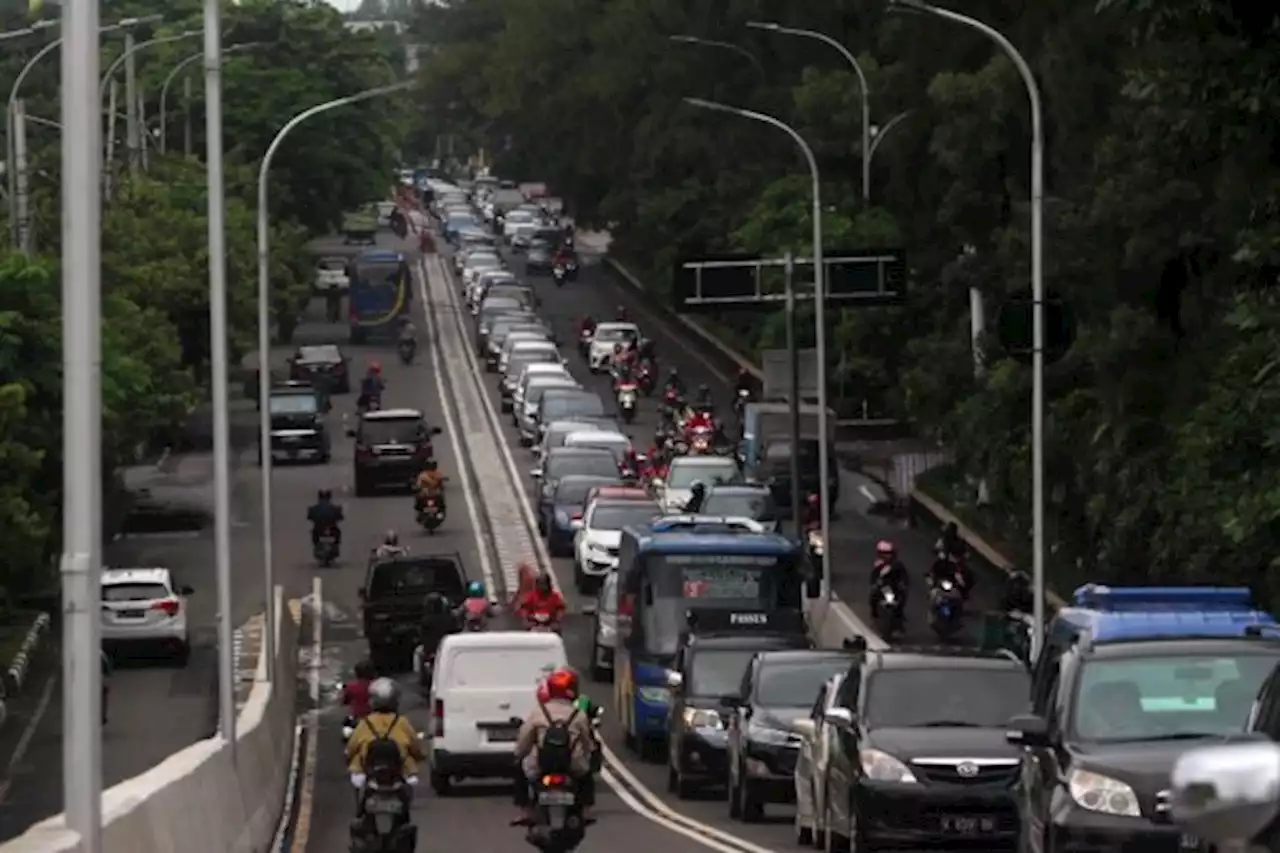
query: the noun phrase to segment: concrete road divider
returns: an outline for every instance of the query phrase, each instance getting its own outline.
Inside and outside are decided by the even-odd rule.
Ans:
[[[276,588],[277,654],[275,686],[265,683],[265,650],[259,658],[259,678],[238,717],[236,759],[234,765],[227,744],[217,737],[195,743],[146,772],[108,789],[103,796],[103,850],[109,853],[259,853],[268,849],[275,835],[288,785],[295,729],[298,626],[285,602],[281,588]],[[0,847],[0,853],[80,853],[80,837],[65,826],[65,815],[57,815],[30,828],[26,833]],[[166,709],[157,706],[155,713],[161,717]]]

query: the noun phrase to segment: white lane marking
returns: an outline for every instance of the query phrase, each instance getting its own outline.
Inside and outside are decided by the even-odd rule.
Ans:
[[[761,847],[672,810],[632,774],[608,747],[604,746],[604,756],[610,767],[628,783],[643,799],[638,799],[606,769],[602,770],[601,777],[625,803],[638,813],[705,846],[721,851],[746,851],[750,853],[773,853],[767,848]],[[525,500],[518,470],[508,444],[502,434],[499,419],[487,394],[478,394],[489,421],[489,429],[503,462],[510,485],[520,498],[517,502],[527,530],[536,530],[536,523],[529,502]],[[528,537],[537,555],[539,564],[546,569],[558,589],[562,587],[547,549],[540,537]],[[480,374],[478,363],[464,335],[462,340],[463,360],[476,377]],[[455,321],[458,316],[456,298],[452,290],[446,287],[451,305],[455,310]],[[443,274],[443,263],[437,254],[436,259]],[[495,536],[512,532],[494,530]],[[452,369],[457,362],[450,362],[448,369]],[[493,493],[485,494],[486,502]],[[447,277],[442,276],[441,281],[447,283]]]
[[[461,422],[453,402],[441,382],[435,382],[437,394],[446,423],[451,448],[456,460],[464,499],[473,532],[481,530],[480,517],[469,467],[463,464],[464,453],[460,442]],[[440,321],[428,307],[428,295],[425,282],[426,275],[425,262],[420,262],[415,270],[420,307],[430,337],[438,371],[445,365],[439,331]],[[494,569],[488,548],[477,547],[484,582],[491,601],[496,601],[496,591]],[[477,534],[477,546],[483,546],[480,542]]]
[[[11,784],[13,774],[21,763],[50,704],[59,678],[59,672],[53,672],[47,679],[44,685],[38,702],[31,718],[22,732],[6,767],[4,780],[0,782],[0,803],[4,803]]]
[[[321,692],[321,671],[323,656],[323,638],[324,604],[321,576],[313,576],[311,599],[312,629],[311,660],[309,670],[309,693],[313,708],[307,713],[306,724],[309,733],[294,834],[290,848],[291,853],[305,853],[309,839],[316,774],[317,748],[320,733],[319,718],[319,704]]]

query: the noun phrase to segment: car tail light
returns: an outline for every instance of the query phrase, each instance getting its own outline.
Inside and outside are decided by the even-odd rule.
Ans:
[[[568,777],[563,774],[547,774],[542,777],[542,786],[550,788],[561,787],[567,785],[568,781]]]
[[[576,521],[581,521],[583,517],[583,512],[576,512],[571,515],[571,520]]]
[[[176,599],[167,599],[154,602],[149,609],[163,611],[167,616],[172,617],[177,615],[181,607],[180,602]]]
[[[444,712],[445,714],[444,704],[442,699],[437,698],[434,702],[433,710],[434,724],[434,737],[439,738],[444,738]]]

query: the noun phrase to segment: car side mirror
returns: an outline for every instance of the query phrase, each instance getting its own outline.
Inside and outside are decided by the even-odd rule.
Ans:
[[[1006,741],[1012,745],[1027,748],[1032,747],[1047,746],[1049,742],[1049,725],[1045,718],[1035,714],[1023,714],[1011,718],[1006,725]]]
[[[529,473],[532,478],[536,479],[540,479],[543,477],[544,473],[543,469],[539,467],[534,468],[530,469]]]
[[[682,689],[683,685],[683,677],[681,673],[677,672],[670,672],[667,674],[666,681],[667,687],[673,691],[678,691]]]
[[[178,594],[185,597],[194,594],[195,591],[194,588],[188,585],[184,585],[178,588]]]
[[[1277,792],[1280,788],[1280,747],[1269,741],[1249,742],[1209,746],[1188,750],[1178,758],[1171,775],[1171,807],[1173,819],[1190,832],[1214,844],[1216,849],[1238,846],[1242,849],[1267,828],[1277,814]]]
[[[838,729],[844,731],[851,729],[854,725],[855,718],[853,712],[849,709],[841,707],[834,707],[826,710],[823,715],[823,720]]]
[[[430,433],[432,436],[441,435],[443,431],[441,427],[436,426],[431,428]]]

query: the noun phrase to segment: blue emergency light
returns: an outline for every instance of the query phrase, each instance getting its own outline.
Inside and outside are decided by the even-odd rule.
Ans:
[[[1072,606],[1107,612],[1153,612],[1157,611],[1206,612],[1253,612],[1252,593],[1247,587],[1114,587],[1096,584],[1087,584],[1076,589],[1072,597]]]
[[[684,514],[666,516],[652,521],[649,526],[654,533],[681,532],[698,532],[739,533],[752,532],[740,524],[732,524],[730,518],[719,516]]]

